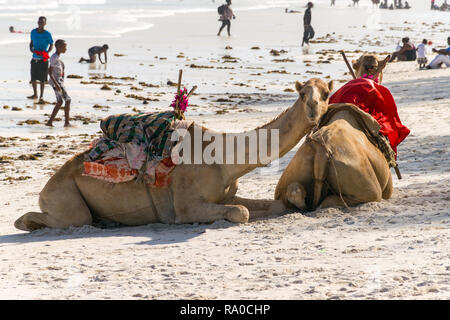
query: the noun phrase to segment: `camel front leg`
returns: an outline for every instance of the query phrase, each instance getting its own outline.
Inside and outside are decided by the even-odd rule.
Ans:
[[[244,206],[249,210],[250,220],[258,218],[273,216],[279,216],[285,213],[286,209],[281,200],[274,200],[262,199],[260,200],[243,198],[235,196],[229,200],[227,200],[226,204],[240,205]]]
[[[307,209],[306,202],[306,192],[304,187],[298,182],[295,182],[290,184],[286,190],[286,199],[292,204],[299,209],[303,210]]]
[[[241,205],[225,205],[208,202],[200,200],[194,201],[175,201],[176,223],[212,223],[218,220],[225,219],[232,222],[239,223],[246,223],[249,219],[249,210],[245,207]]]

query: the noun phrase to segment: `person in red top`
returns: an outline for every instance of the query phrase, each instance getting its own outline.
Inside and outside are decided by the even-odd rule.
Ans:
[[[367,72],[359,78],[350,81],[337,91],[329,100],[329,104],[340,103],[351,103],[357,106],[362,110],[370,114],[381,126],[380,133],[387,137],[394,152],[397,154],[397,146],[409,135],[410,131],[407,127],[402,124],[397,111],[397,107],[393,97],[389,90],[385,87],[378,83],[378,77],[373,79],[376,72],[371,73]]]

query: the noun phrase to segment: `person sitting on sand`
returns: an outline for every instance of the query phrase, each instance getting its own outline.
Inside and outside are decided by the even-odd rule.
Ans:
[[[285,8],[285,13],[300,13],[300,11],[290,9],[292,10],[287,9],[289,8]]]
[[[385,0],[385,1],[381,3],[379,8],[383,9],[387,9],[388,7],[388,2],[387,4],[388,0]]]
[[[431,10],[439,10],[439,6],[435,4],[435,0],[431,0]]]
[[[50,78],[49,83],[52,87],[55,93],[57,101],[49,120],[46,124],[48,126],[53,126],[53,122],[59,110],[63,103],[63,99],[65,101],[65,105],[64,109],[65,115],[65,122],[64,126],[66,127],[70,126],[69,120],[70,120],[69,114],[70,110],[71,99],[66,90],[64,84],[65,66],[60,57],[61,54],[65,53],[67,49],[67,45],[65,40],[60,39],[55,42],[56,51],[50,59],[50,65],[49,72]]]
[[[106,64],[107,62],[107,51],[109,48],[110,47],[106,44],[102,45],[104,46],[96,46],[92,47],[88,50],[89,58],[90,59],[80,58],[79,63],[85,62],[90,63],[95,63],[96,61],[96,56],[97,54],[100,61],[102,64]],[[105,58],[105,62],[102,61],[101,57],[101,53],[104,53]]]
[[[226,25],[227,29],[228,36],[231,36],[230,30],[231,28],[231,19],[235,19],[236,18],[231,8],[229,7],[233,4],[231,0],[226,0],[226,5],[223,5],[223,12],[220,16],[219,21],[222,21],[222,24],[217,35],[218,36],[219,36]]]
[[[427,61],[426,52],[426,45],[428,44],[428,40],[427,39],[423,39],[422,43],[417,46],[418,57],[417,62],[419,63],[419,67],[420,69],[424,69],[428,60]]]
[[[410,42],[410,38],[406,37],[402,39],[403,46],[399,48],[401,49],[400,50],[392,54],[392,56],[390,62],[393,62],[397,57],[399,61],[412,61],[416,60],[417,55],[415,46],[411,43]]]
[[[404,9],[410,9],[411,7],[407,1],[405,1],[405,4]]]
[[[434,48],[432,50],[433,52],[438,53],[438,57],[437,55],[426,68],[429,69],[433,69],[440,68],[443,63],[447,66],[445,67],[450,67],[450,37],[448,37],[447,42],[449,46],[448,48],[444,49],[440,49],[438,50]]]
[[[395,5],[396,9],[403,9],[404,7],[402,3],[402,0],[398,0],[397,4]]]

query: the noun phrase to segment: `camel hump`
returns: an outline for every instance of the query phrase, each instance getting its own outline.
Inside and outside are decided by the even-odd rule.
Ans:
[[[319,128],[323,126],[328,125],[331,121],[335,119],[337,114],[344,112],[348,114],[358,122],[362,128],[364,128],[372,134],[377,135],[381,127],[375,119],[368,113],[362,110],[353,104],[347,103],[338,103],[330,105],[326,114],[322,118],[319,124]],[[340,117],[344,117],[342,114]]]

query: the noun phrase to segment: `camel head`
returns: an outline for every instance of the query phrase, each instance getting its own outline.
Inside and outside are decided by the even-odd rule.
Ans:
[[[305,117],[309,119],[313,123],[318,123],[319,119],[325,114],[328,109],[328,104],[330,93],[332,92],[334,84],[333,81],[327,82],[317,78],[314,78],[307,81],[306,83],[296,82],[296,89],[299,94],[299,100],[296,102],[301,102],[304,106]]]
[[[357,60],[353,60],[352,62],[356,77],[360,77],[366,74],[371,75],[375,75],[378,71],[379,75],[379,83],[381,84],[383,77],[383,71],[390,57],[390,56],[384,60],[379,58],[376,54],[364,54]],[[377,70],[381,68],[381,71]]]
[[[355,73],[357,77],[360,77],[365,74],[374,74],[376,71],[381,60],[374,54],[364,54],[357,60],[353,60],[352,62]]]

